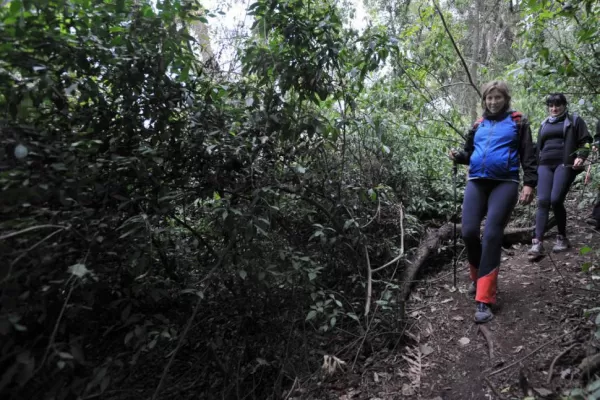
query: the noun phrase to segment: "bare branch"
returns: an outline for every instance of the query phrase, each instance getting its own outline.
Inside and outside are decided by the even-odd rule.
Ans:
[[[440,8],[436,0],[433,0],[434,7],[440,16],[443,25],[451,41],[456,52],[459,57],[464,68],[468,78],[471,85],[478,94],[481,98],[481,93],[476,85],[473,80],[470,72],[465,60],[460,51],[448,27],[444,17]]]

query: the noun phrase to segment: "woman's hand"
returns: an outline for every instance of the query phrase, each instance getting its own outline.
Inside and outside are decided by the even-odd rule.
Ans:
[[[532,187],[528,186],[523,186],[522,192],[521,192],[519,200],[522,204],[526,205],[532,202],[532,201],[534,197],[534,190]]]
[[[573,167],[573,169],[575,169],[579,170],[584,168],[584,164],[583,166],[585,160],[583,158],[577,157],[574,162]]]

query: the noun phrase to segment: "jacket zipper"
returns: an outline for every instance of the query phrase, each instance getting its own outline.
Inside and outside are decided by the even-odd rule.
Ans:
[[[486,170],[485,167],[485,163],[489,147],[490,139],[491,141],[491,136],[493,132],[495,127],[496,121],[491,121],[491,128],[489,131],[487,138],[486,145],[482,162],[482,164],[484,175]]]

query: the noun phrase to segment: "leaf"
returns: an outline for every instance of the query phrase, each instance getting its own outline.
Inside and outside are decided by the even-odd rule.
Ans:
[[[70,349],[71,353],[76,361],[81,364],[85,363],[85,359],[83,351],[81,347],[77,344],[71,344]]]
[[[135,332],[131,331],[127,333],[124,339],[124,344],[126,345],[130,342],[133,337],[134,333]]]
[[[306,318],[306,322],[307,321],[311,320],[315,318],[317,314],[317,311],[315,310],[311,310],[308,314]]]
[[[581,268],[582,272],[587,273],[588,273],[591,267],[592,263],[590,262],[586,262],[582,264]]]
[[[74,359],[73,355],[69,354],[71,353],[63,352],[58,352],[59,357],[61,357],[63,359],[70,360]]]
[[[132,307],[132,303],[128,304],[126,308],[122,311],[121,316],[121,321],[125,322],[128,320]]]
[[[466,337],[464,337],[460,339],[459,342],[460,345],[465,346],[469,344],[470,343],[470,339]]]
[[[420,346],[420,350],[424,357],[434,352],[434,350],[430,345],[426,344]]]
[[[247,276],[247,272],[244,270],[240,270],[238,273],[240,277],[244,280],[245,280]]]
[[[552,395],[553,393],[552,391],[544,388],[534,388],[533,390],[539,394],[540,396],[545,397]]]
[[[580,248],[580,255],[585,255],[591,251],[592,249],[591,247],[587,246]]]
[[[521,345],[519,346],[517,346],[513,351],[514,354],[518,353],[522,351],[524,347]]]
[[[3,392],[3,389],[12,382],[13,378],[17,372],[18,371],[19,363],[15,363],[3,373],[2,378],[0,381],[0,392]]]
[[[402,395],[408,397],[408,396],[412,396],[416,393],[415,392],[411,385],[405,383],[405,385],[404,383],[401,390],[402,394]]]
[[[309,280],[312,281],[317,277],[317,273],[312,271],[308,273]]]
[[[72,265],[68,269],[68,270],[71,274],[80,278],[82,278],[90,273],[91,271],[87,269],[85,265],[80,263]]]
[[[359,322],[359,320],[358,316],[354,313],[347,313],[346,315],[351,318]]]

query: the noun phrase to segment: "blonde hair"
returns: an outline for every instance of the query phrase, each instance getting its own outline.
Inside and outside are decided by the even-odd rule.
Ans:
[[[485,100],[488,94],[496,88],[504,97],[506,102],[505,108],[510,108],[510,103],[511,99],[510,92],[508,86],[505,82],[501,81],[494,80],[484,84],[482,87],[482,108],[487,111]]]

